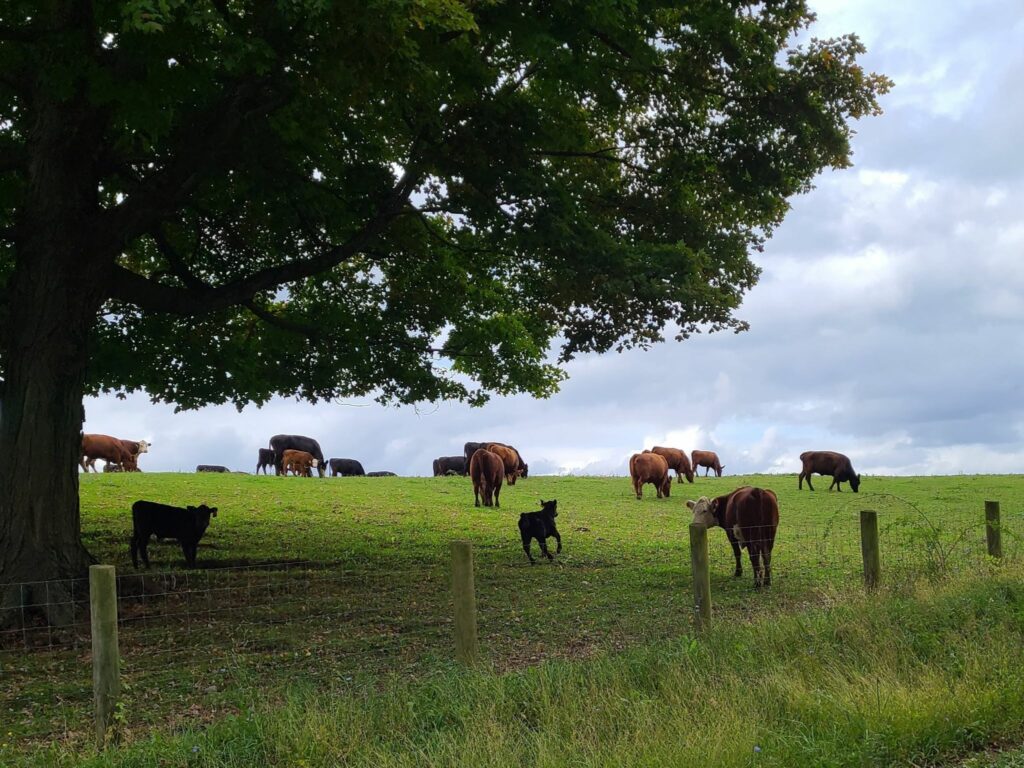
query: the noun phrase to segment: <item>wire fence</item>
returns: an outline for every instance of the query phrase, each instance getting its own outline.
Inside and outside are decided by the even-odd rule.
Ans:
[[[152,728],[202,723],[246,707],[256,696],[277,695],[295,681],[335,689],[371,682],[385,672],[418,675],[452,662],[451,564],[439,553],[437,560],[395,571],[378,562],[355,567],[350,563],[281,562],[239,567],[119,575],[116,580],[117,619],[123,688],[118,716],[119,732],[130,735]],[[482,656],[498,668],[510,668],[552,657],[572,657],[690,633],[693,583],[688,562],[676,543],[672,560],[641,562],[584,557],[558,568],[536,567],[529,578],[510,578],[508,558],[482,546],[474,575]],[[87,743],[92,733],[91,634],[88,578],[20,585],[27,603],[0,631],[0,754],[21,744]],[[787,520],[775,535],[770,564],[771,587],[754,600],[755,573],[749,552],[768,535],[763,531],[747,532],[738,562],[726,531],[708,530],[710,585],[716,618],[746,617],[814,603],[864,584],[860,519],[852,506],[823,523]],[[877,517],[883,582],[892,583],[979,568],[989,560],[985,518],[977,509],[944,513],[941,525],[895,497]],[[1004,560],[1020,559],[1024,537],[1024,514],[1004,512],[999,526]],[[65,617],[59,626],[44,619],[50,613]]]

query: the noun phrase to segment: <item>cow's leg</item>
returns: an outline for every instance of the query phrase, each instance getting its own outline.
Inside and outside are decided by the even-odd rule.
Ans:
[[[187,567],[192,568],[196,568],[196,555],[197,545],[194,543],[182,541],[182,549]]]
[[[473,486],[474,494],[474,507],[480,507],[481,503],[480,498],[480,487],[479,483],[474,482]]]
[[[150,566],[150,561],[148,555],[148,545],[150,538],[149,534],[144,537],[140,537],[138,546],[139,550],[139,554],[144,565],[147,570]]]
[[[500,494],[501,486],[497,485],[494,489],[493,493],[494,503],[494,507],[500,508]]]
[[[748,552],[754,574],[754,585],[756,589],[761,589],[763,585],[763,574],[758,544],[748,544]]]
[[[742,569],[741,548],[738,540],[733,532],[727,528],[725,530],[729,541],[733,551],[735,563],[734,577],[742,577]]]
[[[637,478],[633,478],[633,484],[635,495],[637,500],[642,500],[642,482]]]
[[[664,497],[663,496],[662,485],[659,483],[651,483],[655,485],[656,491],[656,498],[660,499]]]
[[[550,535],[554,537],[557,542],[557,546],[556,553],[560,554],[562,550],[562,544],[560,535],[556,527],[552,524]]]
[[[535,564],[535,561],[530,551],[531,537],[529,534],[524,531],[521,531],[521,536],[522,540],[523,548],[531,564]]]
[[[552,554],[548,551],[545,538],[546,537],[541,536],[537,537],[537,538],[542,554],[547,557],[549,561],[553,562],[554,558]]]
[[[830,492],[834,486],[838,492],[841,492],[841,488],[839,485],[839,481],[833,475],[833,480],[829,487]]]
[[[814,491],[811,480],[811,472],[807,472],[809,473],[806,473],[806,480],[810,491]]]
[[[763,581],[765,587],[771,587],[771,550],[766,548],[762,550],[762,557],[764,574]]]

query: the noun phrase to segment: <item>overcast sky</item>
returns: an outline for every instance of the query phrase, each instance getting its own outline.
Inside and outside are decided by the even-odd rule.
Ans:
[[[155,443],[140,465],[147,471],[191,470],[200,462],[253,471],[258,450],[276,432],[316,436],[328,456],[360,458],[367,470],[384,469],[410,475],[429,474],[433,457],[460,453],[466,440],[494,439],[516,445],[535,473],[625,474],[629,454],[655,444],[717,450],[728,473],[796,472],[803,449],[833,449],[849,454],[859,472],[879,474],[936,474],[1021,471],[1024,466],[1024,213],[1024,87],[1024,4],[1019,0],[817,0],[816,37],[856,32],[869,48],[865,68],[890,75],[896,87],[883,101],[885,115],[856,123],[853,169],[823,174],[812,192],[795,200],[793,210],[757,262],[765,272],[738,314],[752,324],[749,333],[700,336],[683,343],[667,342],[649,351],[586,357],[573,363],[561,392],[546,402],[523,397],[496,399],[480,410],[451,404],[386,409],[369,399],[314,406],[282,400],[238,413],[231,405],[178,414],[141,396],[86,400],[87,430]]]

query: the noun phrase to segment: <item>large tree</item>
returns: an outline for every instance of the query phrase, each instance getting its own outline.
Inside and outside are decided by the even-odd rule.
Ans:
[[[563,374],[547,355],[557,345],[560,358],[655,342],[673,322],[681,338],[699,329],[743,329],[734,312],[759,275],[748,254],[762,244],[821,168],[849,165],[850,120],[879,112],[876,98],[889,84],[857,64],[863,48],[854,36],[788,47],[814,21],[803,0],[633,0],[509,2],[494,0],[0,0],[0,240],[2,405],[0,433],[0,583],[77,576],[89,559],[80,542],[77,469],[84,393],[140,390],[188,409],[210,403],[262,403],[276,393],[312,400],[373,392],[398,403],[454,397],[478,403],[490,393],[552,394]],[[7,590],[5,604],[32,594]]]

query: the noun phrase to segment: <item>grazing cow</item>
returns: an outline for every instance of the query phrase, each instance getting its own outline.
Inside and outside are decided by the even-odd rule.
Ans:
[[[554,518],[557,517],[557,500],[547,501],[540,500],[542,509],[539,511],[521,514],[518,523],[523,547],[531,563],[536,564],[530,549],[532,539],[536,539],[539,544],[542,554],[552,562],[554,558],[548,550],[546,544],[546,539],[553,536],[557,542],[556,554],[560,554],[562,548],[560,535],[557,529]]]
[[[685,475],[687,482],[694,483],[694,478],[693,468],[686,453],[680,449],[656,446],[649,450],[650,452],[664,457],[670,469],[676,471],[677,482],[681,483]]]
[[[499,496],[505,474],[505,467],[501,457],[491,451],[481,448],[474,453],[470,461],[470,475],[472,480],[474,492],[474,505],[479,508],[482,496],[483,506],[491,506],[500,507]]]
[[[137,464],[137,456],[148,451],[150,444],[145,441],[128,441],[101,434],[83,434],[80,456],[80,465],[86,473],[91,466],[94,472],[98,472],[95,465],[96,459],[103,459],[108,462],[116,464],[126,471],[138,471]]]
[[[395,477],[398,475],[396,473],[389,471],[375,471],[373,472],[366,473],[366,477]]]
[[[135,568],[139,568],[139,554],[146,567],[150,565],[148,555],[148,543],[151,536],[155,535],[160,538],[174,538],[180,542],[187,565],[193,569],[196,565],[197,544],[203,536],[210,522],[211,516],[216,517],[217,509],[204,505],[182,508],[143,500],[139,500],[132,505],[133,532],[130,545],[130,554]]]
[[[691,455],[692,467],[693,472],[696,473],[697,469],[702,466],[706,468],[705,477],[713,470],[717,477],[721,477],[723,468],[716,453],[711,451],[694,450]]]
[[[220,465],[209,465],[201,464],[196,467],[196,473],[225,473],[229,472],[227,467]]]
[[[124,471],[121,465],[109,462],[105,462],[103,469],[103,473],[123,472]],[[93,459],[88,462],[90,466],[94,466],[95,459]]]
[[[363,476],[366,474],[363,467],[359,461],[353,459],[339,458],[331,458],[328,463],[331,476]]]
[[[282,434],[271,437],[268,445],[275,453],[275,466],[278,474],[283,474],[283,456],[285,451],[290,449],[307,452],[317,460],[316,468],[320,477],[324,477],[326,470],[326,465],[323,453],[318,442],[314,439],[299,435],[286,435]]]
[[[653,453],[639,453],[632,456],[629,463],[632,484],[638,501],[642,499],[642,486],[646,483],[652,483],[657,488],[657,498],[670,497],[671,479],[668,473],[668,464],[664,457]]]
[[[841,482],[848,481],[853,492],[858,493],[860,482],[860,475],[855,472],[848,457],[840,453],[829,451],[808,451],[800,454],[802,469],[798,479],[798,490],[802,490],[802,481],[806,479],[810,490],[814,490],[811,484],[811,473],[833,476],[833,481],[829,488],[835,487],[841,493]]]
[[[256,470],[256,474],[259,474],[260,470],[263,470],[264,475],[267,475],[267,467],[274,467],[276,473],[276,468],[275,455],[273,450],[268,448],[260,448],[259,453],[258,462]]]
[[[521,458],[518,452],[513,448],[504,444],[491,442],[482,444],[483,448],[499,456],[502,460],[504,468],[504,478],[508,485],[513,486],[516,484],[516,480],[520,475],[520,466],[522,462]]]
[[[725,531],[734,552],[736,577],[742,576],[740,548],[746,546],[754,573],[754,586],[759,589],[771,585],[771,556],[778,524],[779,516],[777,497],[773,491],[749,486],[744,486],[726,495],[711,499],[703,497],[696,501],[686,501],[687,505],[694,513],[693,522],[709,527],[721,526]]]
[[[451,474],[464,475],[468,474],[467,462],[464,456],[448,456],[435,459],[433,463],[433,473],[435,477]]]
[[[312,477],[312,469],[315,468],[319,469],[319,462],[313,455],[308,452],[299,450],[290,449],[283,451],[282,474],[286,474],[290,471],[296,475],[306,477]]]

